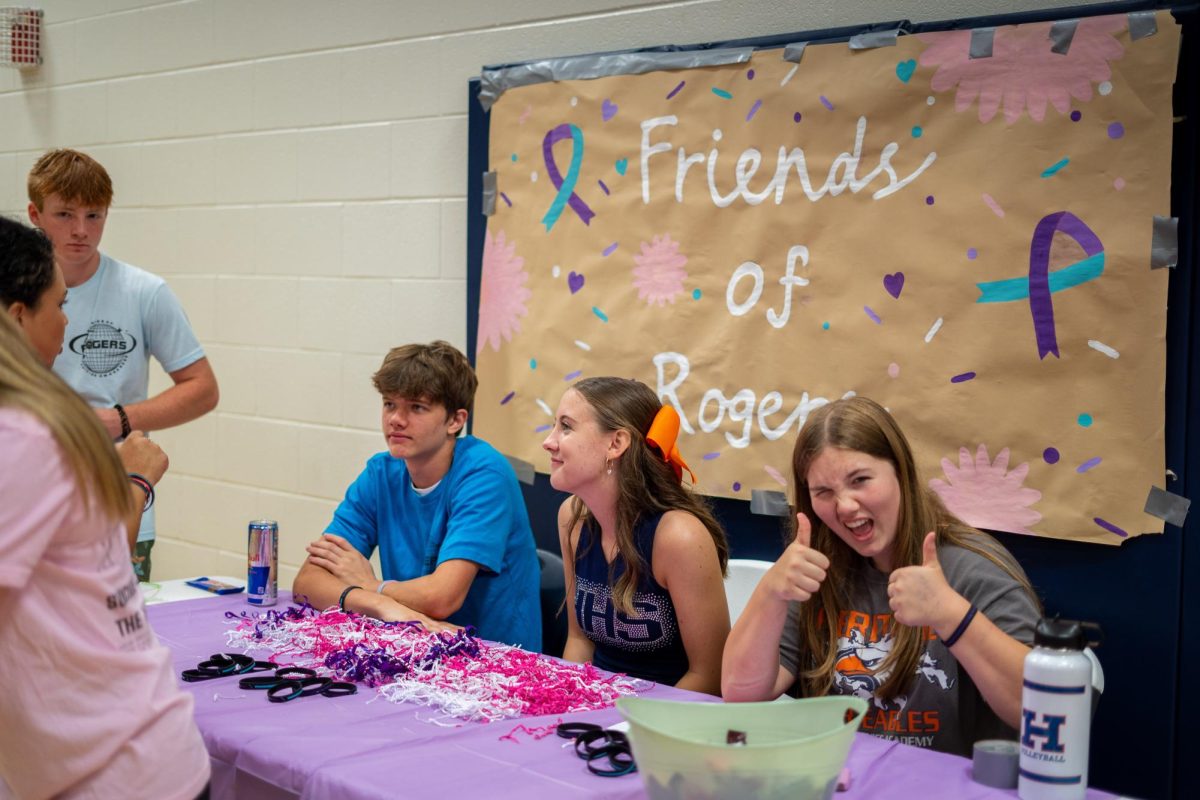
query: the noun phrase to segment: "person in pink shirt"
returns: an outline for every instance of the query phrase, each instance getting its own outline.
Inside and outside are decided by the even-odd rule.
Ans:
[[[193,717],[191,696],[178,689],[169,652],[150,629],[130,559],[125,520],[137,514],[123,464],[101,426],[82,399],[46,367],[11,314],[0,314],[0,553],[0,671],[7,689],[0,693],[0,798],[157,798],[187,800],[208,795],[209,759]],[[148,447],[140,465],[155,482],[167,465],[157,448]]]

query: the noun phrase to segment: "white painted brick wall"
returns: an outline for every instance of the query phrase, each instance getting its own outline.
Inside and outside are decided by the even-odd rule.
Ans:
[[[0,213],[24,217],[26,171],[41,152],[56,145],[84,148],[106,165],[115,182],[116,198],[104,250],[166,276],[181,298],[220,378],[222,399],[217,412],[188,426],[155,434],[171,456],[171,471],[161,486],[155,572],[160,579],[203,573],[239,575],[244,568],[245,522],[267,515],[281,524],[281,585],[288,586],[304,556],[304,546],[322,530],[347,485],[382,443],[378,431],[379,402],[369,380],[388,346],[440,337],[465,346],[467,80],[486,64],[667,43],[682,44],[903,18],[924,20],[1047,7],[1049,0],[845,0],[836,4],[813,0],[455,0],[437,3],[404,0],[45,0],[45,64],[34,72],[0,68]],[[169,385],[165,375],[154,373],[152,391]]]

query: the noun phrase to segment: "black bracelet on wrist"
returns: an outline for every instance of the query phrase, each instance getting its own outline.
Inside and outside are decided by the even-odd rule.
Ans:
[[[339,610],[346,612],[345,603],[346,599],[350,592],[356,589],[361,589],[362,587],[356,585],[352,585],[346,587],[342,592],[339,598],[338,603]]]
[[[978,612],[978,608],[972,604],[955,630],[949,637],[943,640],[944,646],[948,649],[955,645],[965,632],[973,619]]]
[[[126,412],[121,404],[114,404],[113,408],[116,410],[119,416],[121,424],[121,438],[125,438],[128,437],[132,430],[131,425]]]
[[[146,497],[143,508],[143,512],[147,511],[153,506],[155,498],[155,494],[153,486],[147,478],[137,473],[128,473],[129,480],[144,491]]]

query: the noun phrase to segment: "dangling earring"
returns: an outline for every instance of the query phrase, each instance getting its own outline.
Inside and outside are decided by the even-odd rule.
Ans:
[[[612,459],[608,459],[606,462],[606,474],[611,475],[613,470],[612,469]]]

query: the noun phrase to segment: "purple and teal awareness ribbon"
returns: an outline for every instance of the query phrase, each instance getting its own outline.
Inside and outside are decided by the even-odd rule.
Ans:
[[[1029,276],[1025,277],[977,284],[981,294],[976,303],[1008,302],[1028,298],[1031,311],[1040,360],[1050,353],[1060,358],[1057,342],[1052,299],[1052,294],[1098,278],[1104,271],[1105,255],[1102,243],[1092,230],[1071,212],[1061,211],[1043,217],[1036,226],[1031,242]],[[1049,272],[1049,260],[1054,234],[1059,231],[1071,237],[1083,248],[1088,257],[1055,272]]]
[[[574,124],[562,123],[546,133],[543,142],[543,155],[546,169],[552,183],[558,191],[542,221],[549,233],[561,215],[565,207],[569,205],[584,223],[588,225],[595,214],[574,190],[578,180],[584,153],[584,140],[582,131]],[[559,171],[553,155],[553,147],[556,142],[571,139],[573,145],[571,162],[564,178]]]

